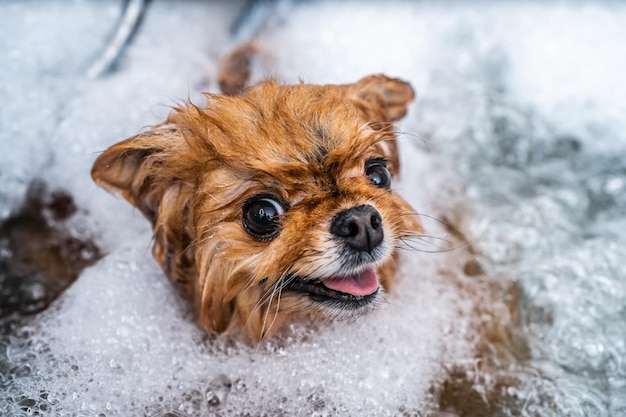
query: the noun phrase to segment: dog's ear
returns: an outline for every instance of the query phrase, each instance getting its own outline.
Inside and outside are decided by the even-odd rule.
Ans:
[[[102,153],[95,161],[91,174],[96,183],[109,191],[120,194],[146,216],[153,225],[154,239],[153,253],[156,260],[182,292],[191,299],[193,295],[193,277],[195,273],[194,255],[190,244],[193,238],[186,227],[189,216],[189,196],[193,195],[193,186],[181,180],[178,174],[167,167],[168,162],[188,146],[181,130],[177,125],[169,123],[157,127],[114,145]]]
[[[392,78],[379,74],[365,77],[357,82],[348,86],[348,96],[352,101],[370,127],[375,130],[389,129],[392,123],[399,120],[407,114],[409,104],[415,99],[415,93],[410,84],[397,78]],[[390,163],[388,167],[394,178],[398,173],[400,164],[396,139],[389,139],[378,143],[377,145]]]
[[[349,95],[355,104],[363,114],[366,120],[370,122],[371,126],[375,128],[377,123],[382,124],[399,120],[406,115],[409,103],[414,100],[415,94],[413,89],[410,84],[397,78],[393,78],[380,74],[366,77],[349,86]]]
[[[157,219],[159,205],[165,191],[164,184],[157,184],[153,174],[153,168],[163,162],[163,154],[167,145],[182,140],[180,131],[177,127],[165,126],[156,128],[123,141],[111,147],[102,153],[95,161],[91,173],[92,177],[96,183],[111,192],[120,194],[133,205],[139,209],[154,225]]]

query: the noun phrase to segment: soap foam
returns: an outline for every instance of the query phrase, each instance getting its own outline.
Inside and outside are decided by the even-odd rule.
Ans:
[[[18,203],[32,177],[40,176],[69,190],[87,214],[84,226],[98,233],[107,256],[83,275],[50,309],[0,337],[0,415],[34,415],[415,415],[438,409],[462,414],[464,406],[487,415],[620,415],[626,411],[624,285],[624,212],[626,201],[623,124],[617,109],[625,107],[622,82],[626,10],[620,5],[405,3],[299,3],[265,29],[260,38],[279,81],[350,82],[370,73],[383,72],[412,81],[420,98],[401,125],[402,181],[393,186],[416,207],[430,237],[413,243],[416,250],[404,251],[398,287],[379,308],[359,320],[318,325],[294,324],[281,336],[255,345],[208,336],[194,325],[191,311],[150,257],[150,227],[137,211],[93,186],[88,173],[98,151],[161,120],[175,100],[188,97],[200,104],[199,91],[214,89],[215,59],[230,46],[225,34],[239,4],[154,1],[133,44],[125,51],[118,72],[94,82],[81,77],[119,13],[116,3],[0,4],[0,50],[11,59],[0,70],[0,91],[7,105],[0,114],[1,213],[6,216]],[[26,22],[39,30],[24,31]]]

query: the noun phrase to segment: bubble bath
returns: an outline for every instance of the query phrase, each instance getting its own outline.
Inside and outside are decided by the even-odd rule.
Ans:
[[[359,415],[413,415],[616,416],[626,414],[626,274],[624,229],[626,225],[626,139],[623,132],[626,86],[621,80],[626,67],[626,7],[618,3],[548,4],[302,2],[280,10],[258,36],[263,56],[256,78],[267,72],[282,82],[345,83],[379,71],[411,81],[419,97],[399,126],[403,168],[397,188],[417,209],[431,238],[419,242],[415,251],[403,251],[399,285],[380,308],[357,321],[318,325],[295,324],[279,337],[254,345],[207,336],[195,325],[190,311],[150,256],[150,227],[138,212],[92,185],[88,170],[99,151],[161,120],[179,99],[202,103],[201,91],[215,91],[216,60],[233,46],[226,34],[241,5],[235,2],[153,2],[133,43],[125,51],[115,73],[90,81],[83,75],[120,14],[118,2],[0,3],[0,50],[2,54],[0,93],[5,104],[0,112],[0,213],[4,219],[18,206],[30,182],[37,177],[69,191],[84,213],[74,227],[91,229],[106,256],[83,274],[48,310],[0,332],[0,414],[12,416]]]

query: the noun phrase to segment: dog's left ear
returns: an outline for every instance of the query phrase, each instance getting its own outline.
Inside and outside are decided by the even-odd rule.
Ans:
[[[415,94],[413,89],[410,84],[397,78],[392,78],[379,74],[369,76],[362,79],[356,83],[349,86],[349,96],[362,113],[367,120],[372,123],[372,127],[376,128],[376,123],[394,122],[402,118],[406,115],[409,103],[414,100]]]
[[[353,84],[347,86],[347,96],[360,112],[364,121],[368,123],[369,127],[375,130],[388,129],[392,123],[399,120],[405,116],[408,110],[408,105],[415,99],[415,93],[410,84],[397,78],[393,78],[380,74],[366,77]],[[388,168],[394,178],[399,173],[400,165],[397,143],[395,139],[381,141],[377,145],[383,152],[389,163]]]

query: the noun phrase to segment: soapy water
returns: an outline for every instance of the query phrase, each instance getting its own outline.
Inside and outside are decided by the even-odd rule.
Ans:
[[[19,211],[0,223],[0,318],[15,315],[25,315],[37,313],[45,309],[69,286],[77,279],[83,269],[97,262],[100,256],[98,247],[92,242],[81,227],[72,227],[83,223],[74,219],[79,215],[70,195],[60,190],[49,192],[41,182],[34,181],[30,187],[25,201]]]
[[[29,180],[40,175],[70,191],[88,214],[87,226],[100,234],[100,244],[109,255],[85,272],[50,309],[0,334],[0,415],[414,415],[617,416],[626,414],[626,288],[625,273],[626,139],[622,130],[626,93],[618,75],[624,72],[626,8],[618,4],[514,4],[298,3],[259,35],[275,76],[282,81],[351,82],[368,73],[383,72],[410,80],[418,91],[418,102],[400,126],[403,173],[398,188],[420,213],[433,240],[422,242],[419,251],[404,251],[399,287],[380,309],[352,323],[294,324],[278,337],[256,346],[206,335],[194,325],[190,311],[149,256],[150,232],[142,216],[92,185],[87,172],[98,151],[162,117],[173,100],[213,88],[214,59],[230,47],[224,32],[238,10],[233,3],[154,2],[117,72],[105,79],[88,82],[80,77],[79,56],[87,63],[117,12],[116,3],[59,5],[2,4],[2,28],[20,42],[0,44],[13,59],[2,71],[2,95],[11,103],[2,113],[1,147],[2,211],[6,215],[18,206]],[[41,32],[23,30],[20,18],[38,23]],[[32,123],[33,105],[43,108]]]

